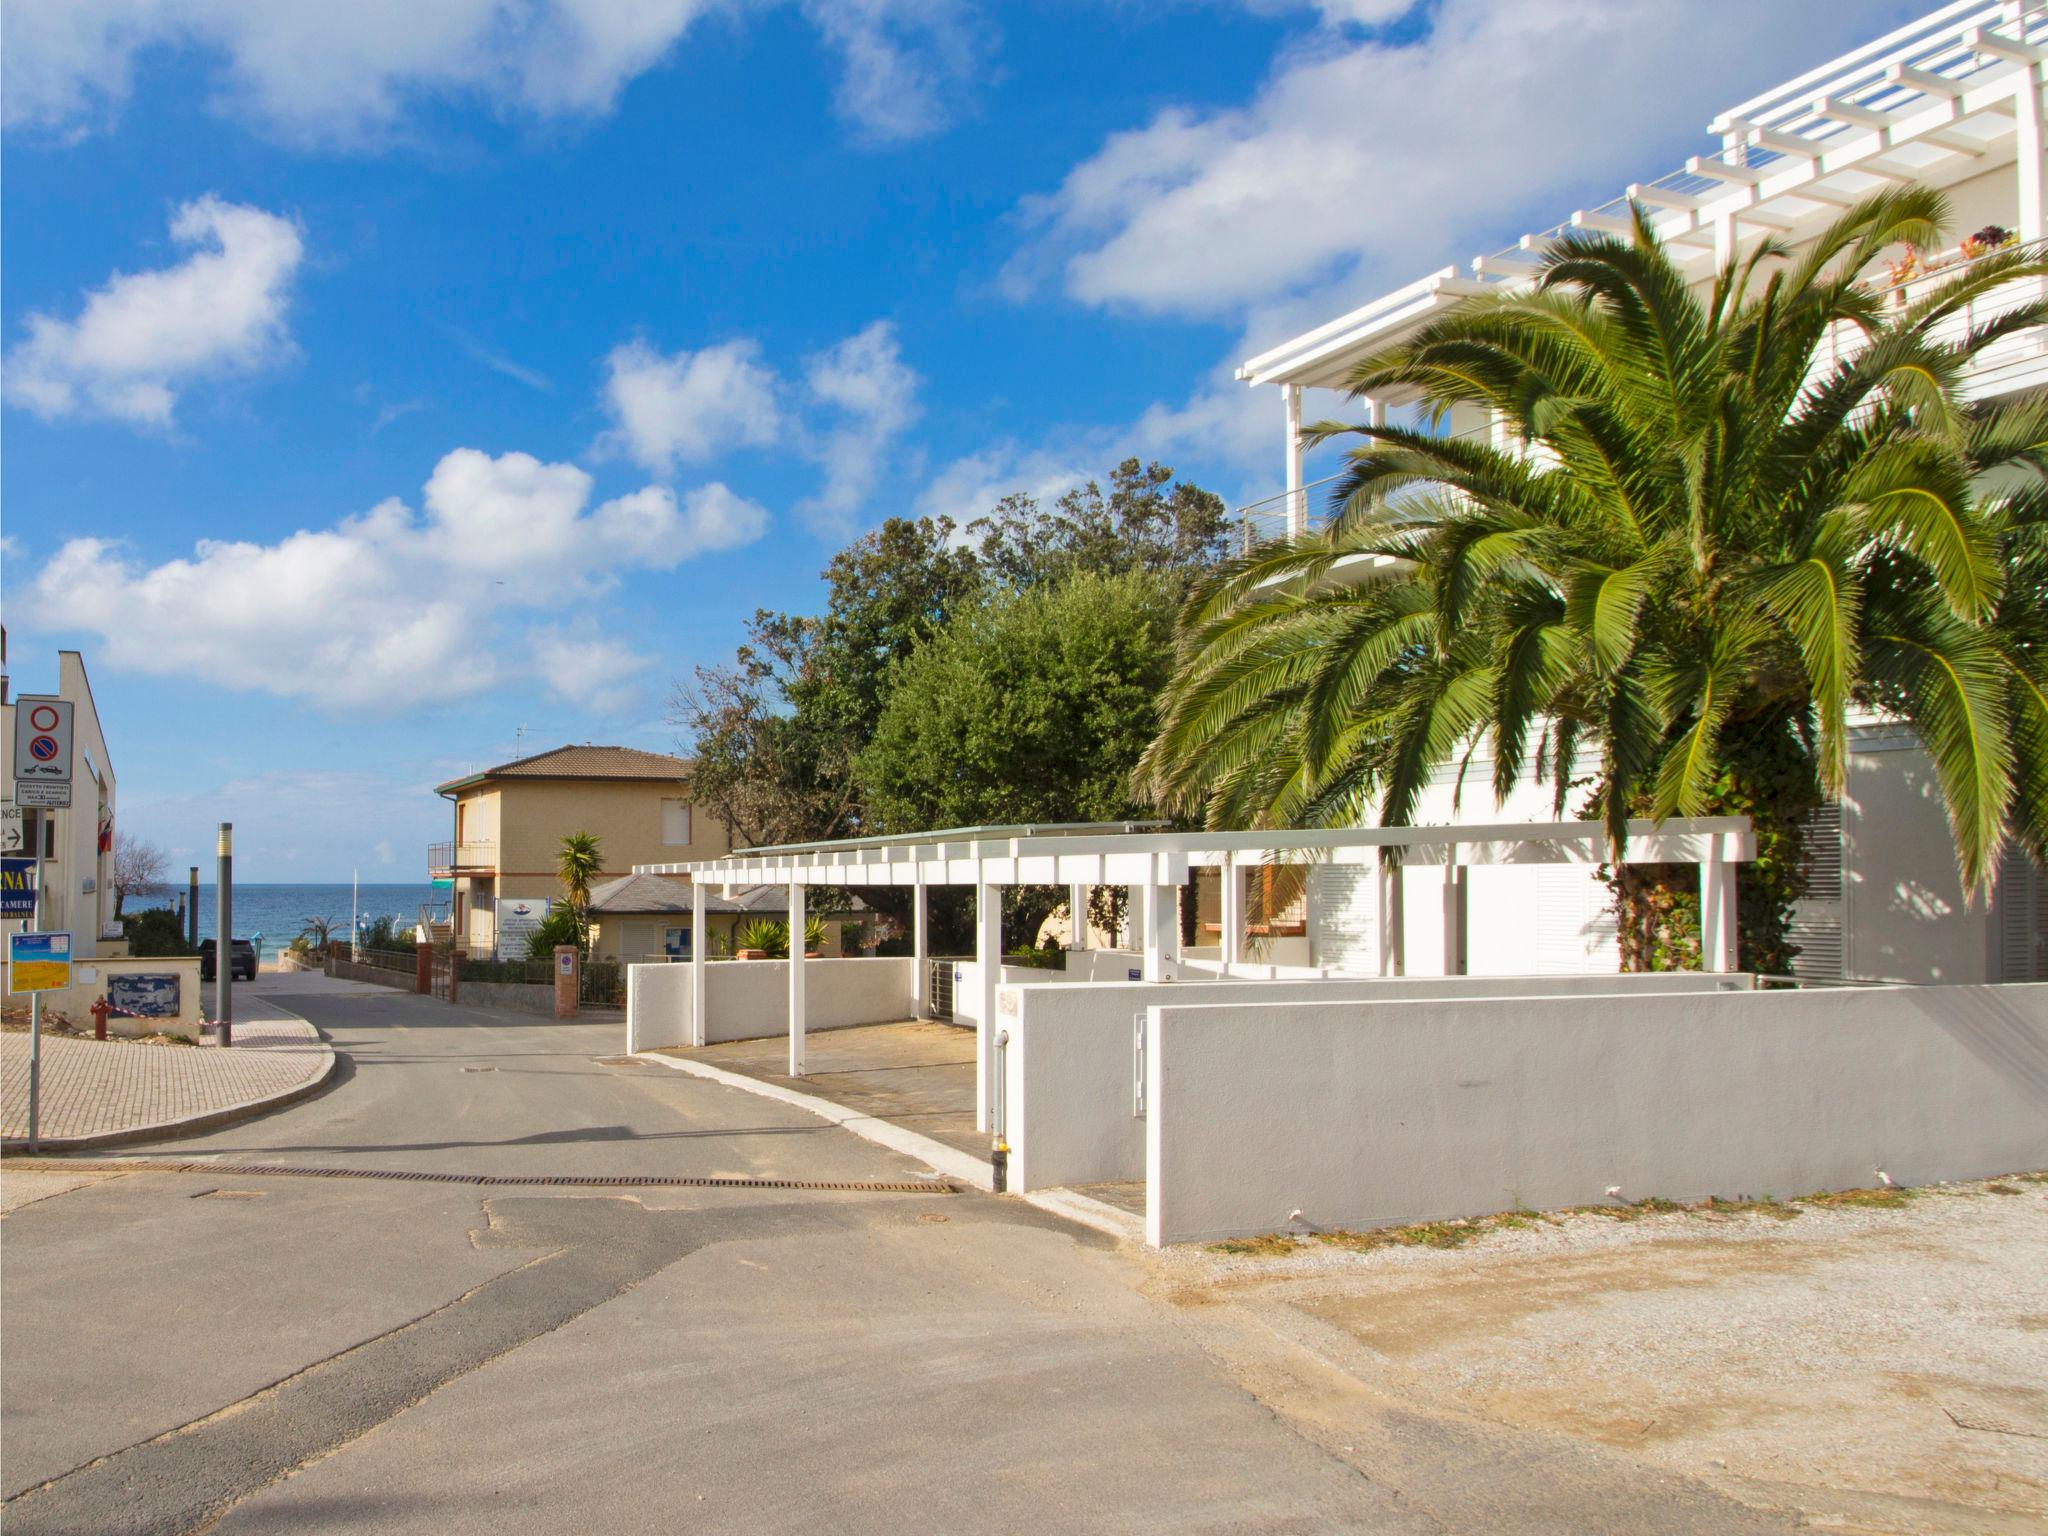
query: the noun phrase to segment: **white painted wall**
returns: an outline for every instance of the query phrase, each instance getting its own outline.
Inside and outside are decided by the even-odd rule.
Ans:
[[[911,1019],[914,961],[909,957],[861,957],[806,960],[806,1032]],[[714,961],[706,966],[706,1023],[703,1044],[788,1034],[788,961]],[[630,1053],[691,1043],[690,964],[652,964],[628,966],[627,1048]]]
[[[2048,1165],[2048,984],[1681,994],[1645,1002],[1629,994],[1152,1008],[1147,1025],[1147,1233],[1154,1244],[1278,1230],[1296,1208],[1318,1226],[1360,1227],[1596,1202],[1614,1185],[1629,1199],[1800,1193],[1877,1184],[1880,1169],[1901,1185],[1980,1176]]]
[[[1072,1184],[1145,1177],[1144,1121],[1134,1115],[1134,1019],[1165,998],[1178,1005],[1216,1003],[1340,1002],[1440,996],[1558,995],[1595,989],[1638,996],[1751,984],[1748,977],[1666,973],[1626,977],[1416,978],[1332,978],[1324,980],[1228,981],[1005,987],[998,995],[999,1017],[1012,1036],[1004,1061],[1012,1187],[1021,1192]]]

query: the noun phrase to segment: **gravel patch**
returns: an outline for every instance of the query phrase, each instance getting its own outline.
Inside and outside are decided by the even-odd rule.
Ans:
[[[1795,1205],[1797,1216],[1681,1212],[1625,1220],[1581,1214],[1487,1231],[1460,1248],[1387,1247],[1359,1253],[1309,1239],[1275,1255],[1176,1249],[1157,1260],[1166,1291],[1180,1300],[1287,1309],[1360,1344],[1377,1386],[1489,1418],[1586,1437],[1684,1472],[1747,1487],[1759,1500],[1839,1515],[1833,1492],[1857,1495],[1858,1529],[1942,1531],[2001,1528],[1984,1521],[2048,1522],[2048,1183],[2016,1178],[1930,1188],[1895,1209]]]

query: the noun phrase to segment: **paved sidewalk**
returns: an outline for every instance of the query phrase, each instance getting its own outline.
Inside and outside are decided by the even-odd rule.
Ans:
[[[323,1081],[333,1069],[334,1053],[308,1022],[268,1007],[267,1016],[237,1019],[233,1047],[151,1045],[46,1035],[43,1040],[41,1141],[45,1148],[98,1143],[104,1138],[137,1136],[152,1130],[168,1131],[249,1110],[301,1093]],[[0,1132],[10,1149],[26,1138],[30,1037],[24,1030],[0,1033]]]

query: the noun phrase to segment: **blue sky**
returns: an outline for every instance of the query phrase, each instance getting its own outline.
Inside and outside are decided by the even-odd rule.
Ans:
[[[1229,379],[1250,351],[1676,166],[1713,113],[1912,16],[1916,6],[1761,0],[1710,6],[1592,0],[983,6],[934,0],[758,5],[677,0],[362,0],[345,8],[228,0],[7,3],[0,166],[5,394],[0,585],[16,690],[48,686],[58,645],[84,650],[118,770],[122,828],[199,861],[216,820],[235,819],[245,879],[414,879],[446,816],[432,783],[481,763],[575,739],[674,747],[663,705],[673,680],[728,654],[754,608],[811,606],[830,551],[893,512],[975,513],[1012,488],[1053,492],[1130,454],[1161,458],[1235,501],[1271,494],[1281,477],[1279,401]]]

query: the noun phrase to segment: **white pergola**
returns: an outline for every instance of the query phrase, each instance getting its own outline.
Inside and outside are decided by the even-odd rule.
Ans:
[[[705,909],[708,887],[783,884],[789,888],[789,1076],[805,1076],[805,960],[801,938],[808,887],[912,887],[914,984],[919,1013],[928,1002],[927,888],[933,885],[972,886],[976,893],[978,1123],[985,1120],[1001,957],[1001,891],[1013,885],[1066,885],[1077,916],[1092,885],[1126,886],[1144,981],[1163,982],[1180,953],[1173,905],[1192,868],[1222,871],[1221,974],[1246,963],[1242,868],[1317,862],[1381,866],[1379,974],[1395,974],[1405,962],[1404,912],[1384,851],[1397,849],[1400,865],[1443,868],[1445,973],[1456,974],[1461,946],[1455,885],[1460,867],[1522,864],[1693,863],[1700,871],[1703,963],[1708,971],[1732,972],[1736,959],[1736,864],[1755,859],[1755,836],[1747,816],[1630,821],[1626,846],[1618,858],[1598,822],[1510,823],[1322,830],[1237,832],[1140,830],[1133,823],[970,828],[745,850],[718,859],[634,866],[634,874],[685,875],[692,881],[692,1016],[702,1021],[706,995]]]
[[[1303,388],[1346,389],[1358,362],[1470,298],[1529,285],[1550,247],[1575,229],[1627,234],[1634,204],[1643,207],[1671,256],[1701,282],[1733,255],[1766,236],[1801,242],[1857,201],[1885,187],[1913,184],[1942,187],[2006,166],[2015,177],[2014,231],[2023,246],[2048,241],[2048,10],[2029,0],[1957,0],[1871,43],[1728,110],[1707,126],[1720,148],[1654,181],[1629,185],[1622,197],[1573,213],[1567,221],[1472,262],[1468,274],[1450,265],[1245,361],[1236,373],[1247,384],[1279,384],[1285,412],[1286,490],[1282,496],[1290,537],[1308,529],[1300,431]],[[1370,421],[1383,422],[1386,408],[1413,400],[1413,390],[1394,390],[1365,404]],[[2035,296],[2039,285],[2020,283],[2003,301],[2007,306]],[[1974,323],[1988,318],[1981,302]]]

